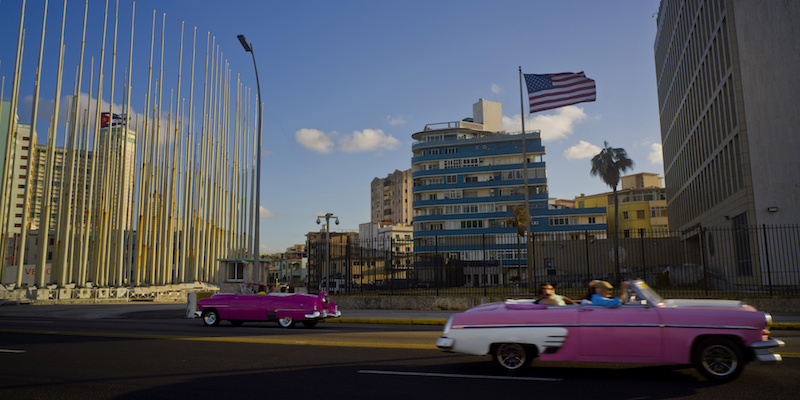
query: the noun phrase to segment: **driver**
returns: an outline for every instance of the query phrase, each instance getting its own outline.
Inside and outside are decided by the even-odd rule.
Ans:
[[[613,287],[609,282],[601,280],[594,280],[589,283],[590,288],[589,295],[587,295],[587,300],[591,301],[591,305],[598,305],[608,307],[618,307],[626,301],[629,282],[622,282],[620,287],[621,291],[619,297],[611,297],[611,291]]]

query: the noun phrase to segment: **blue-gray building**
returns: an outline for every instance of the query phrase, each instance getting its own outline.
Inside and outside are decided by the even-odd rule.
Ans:
[[[588,237],[606,238],[605,208],[558,208],[550,205],[544,147],[538,131],[526,132],[524,154],[522,133],[506,133],[502,128],[502,111],[500,103],[480,99],[473,107],[473,117],[457,121],[427,124],[423,130],[412,135],[415,142],[412,146],[413,222],[416,254],[434,253],[458,260],[465,266],[465,285],[504,284],[521,273],[524,282],[526,273],[518,267],[527,265],[525,240],[518,241],[516,229],[510,221],[516,208],[525,204],[524,161],[527,157],[528,208],[530,213],[530,230],[537,240],[584,239]],[[469,270],[471,265],[479,266],[480,272]]]

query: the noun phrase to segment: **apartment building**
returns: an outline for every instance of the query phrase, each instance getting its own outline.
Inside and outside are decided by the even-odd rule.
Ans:
[[[581,238],[588,234],[605,236],[606,224],[603,217],[605,209],[577,209],[549,207],[547,168],[543,158],[545,151],[539,132],[526,132],[524,154],[522,133],[508,133],[502,130],[502,108],[500,103],[480,99],[473,107],[473,117],[460,120],[426,125],[423,130],[412,135],[416,142],[412,145],[413,207],[413,222],[416,253],[434,252],[443,253],[467,262],[490,262],[502,265],[502,269],[481,273],[476,279],[488,279],[490,284],[502,283],[508,276],[507,266],[517,266],[517,259],[528,261],[524,250],[518,253],[514,226],[509,221],[517,207],[525,205],[525,170],[527,169],[528,208],[530,212],[530,231],[540,239]],[[480,235],[482,243],[478,245],[465,235]],[[467,275],[476,276],[468,270],[464,270]]]
[[[382,179],[377,177],[373,179],[370,186],[371,200],[371,223],[379,223],[385,225],[399,225],[410,226],[412,222],[411,179],[411,169],[403,171],[397,170]]]

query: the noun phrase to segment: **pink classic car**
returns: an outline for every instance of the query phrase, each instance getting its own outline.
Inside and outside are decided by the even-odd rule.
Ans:
[[[247,294],[224,293],[217,293],[210,297],[198,301],[198,310],[195,315],[201,317],[206,326],[215,326],[222,320],[228,320],[234,325],[239,325],[251,321],[275,321],[282,327],[291,328],[298,322],[309,328],[330,317],[340,317],[341,313],[337,305],[331,302],[326,292],[321,292],[317,295],[294,293]]]
[[[755,360],[766,363],[781,362],[781,356],[770,351],[785,345],[782,341],[768,338],[771,316],[739,301],[719,300],[664,300],[642,281],[632,281],[629,286],[628,301],[619,307],[612,308],[589,304],[558,306],[534,304],[532,300],[511,300],[478,306],[450,317],[437,344],[441,350],[475,355],[491,355],[496,364],[509,371],[519,370],[537,357],[543,361],[599,362],[693,365],[709,380],[726,381],[737,377],[747,362]]]

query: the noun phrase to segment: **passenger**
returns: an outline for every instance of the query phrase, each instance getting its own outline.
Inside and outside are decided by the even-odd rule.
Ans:
[[[269,293],[273,293],[277,292],[277,288],[273,285],[269,285]]]
[[[609,282],[601,280],[594,280],[590,282],[590,291],[586,298],[589,301],[594,305],[598,305],[608,307],[618,307],[626,301],[627,295],[628,282],[622,282],[620,290],[621,290],[619,297],[611,297],[611,290],[613,287]]]
[[[560,295],[556,294],[553,286],[549,283],[543,283],[539,285],[538,294],[538,299],[534,302],[537,304],[551,305],[564,306],[568,304],[578,304],[570,298]]]

